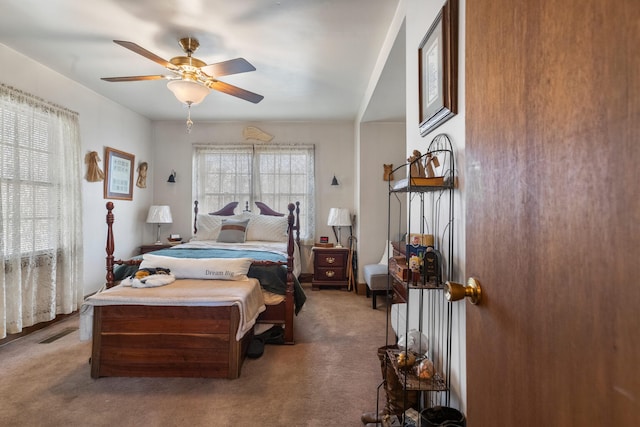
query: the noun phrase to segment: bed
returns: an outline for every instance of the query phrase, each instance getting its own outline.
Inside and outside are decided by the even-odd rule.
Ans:
[[[113,214],[114,204],[107,202],[106,286],[104,290],[86,299],[81,311],[81,336],[86,336],[82,325],[89,322],[92,341],[91,376],[95,378],[106,376],[155,376],[237,378],[253,334],[253,326],[257,323],[278,324],[284,326],[284,344],[294,344],[294,317],[307,299],[299,283],[299,204],[288,204],[288,215],[281,214],[258,202],[259,214],[245,211],[235,215],[236,201],[215,212],[199,214],[197,201],[194,207],[194,236],[189,242],[145,254],[130,260],[114,259]],[[170,270],[172,279],[166,283],[147,285],[135,280],[139,273],[157,270]],[[238,222],[244,223],[245,240],[234,237],[239,231]]]

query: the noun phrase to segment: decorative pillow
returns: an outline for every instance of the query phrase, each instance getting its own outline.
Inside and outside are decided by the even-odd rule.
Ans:
[[[139,268],[156,268],[161,267],[170,269],[176,279],[206,279],[229,280],[246,280],[248,271],[253,260],[249,258],[201,258],[197,259],[189,258],[177,258],[148,254],[143,254],[143,260]]]
[[[242,220],[228,219],[223,219],[221,225],[219,234],[217,238],[217,242],[226,243],[244,243],[245,241],[247,226],[249,222],[249,219]]]
[[[251,241],[263,241],[286,242],[288,241],[288,221],[286,217],[278,216],[271,216],[251,214],[249,215],[250,221],[247,230],[246,240]]]

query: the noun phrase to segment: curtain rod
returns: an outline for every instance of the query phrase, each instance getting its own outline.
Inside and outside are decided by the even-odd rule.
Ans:
[[[0,93],[5,93],[11,97],[17,97],[24,98],[28,102],[37,102],[41,104],[44,104],[43,107],[54,110],[58,110],[58,112],[62,112],[74,115],[75,116],[79,116],[79,113],[62,106],[46,100],[37,96],[10,86],[0,83]]]

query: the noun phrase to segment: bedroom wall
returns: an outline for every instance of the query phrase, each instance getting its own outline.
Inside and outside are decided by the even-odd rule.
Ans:
[[[65,107],[79,113],[79,117],[83,156],[90,151],[97,151],[104,162],[104,147],[108,146],[134,154],[136,162],[150,158],[151,124],[149,120],[132,112],[52,70],[5,46],[0,45],[0,76],[1,82]],[[106,213],[102,182],[90,183],[83,179],[82,193],[83,211],[84,295],[93,293],[105,283],[105,269]],[[134,186],[133,201],[114,201],[116,252],[116,257],[128,257],[134,254],[142,241],[142,231],[137,224],[144,219],[152,200],[153,171],[149,170],[148,189],[140,189]],[[82,164],[68,166],[77,168],[79,174],[84,177],[87,168]]]
[[[418,50],[420,43],[446,1],[426,2],[419,0],[406,0],[406,70],[407,110],[406,129],[407,155],[414,149],[424,150],[431,140],[439,133],[446,133],[452,142],[456,158],[456,174],[458,178],[458,186],[455,192],[454,208],[454,281],[465,283],[465,224],[464,220],[465,166],[464,150],[465,146],[465,61],[465,0],[459,0],[458,98],[458,114],[422,138],[417,130],[419,119],[418,92]],[[451,405],[466,412],[466,353],[465,304],[456,302],[453,306]]]
[[[405,0],[400,0],[374,67],[358,115],[358,124],[356,128],[356,164],[358,179],[355,196],[358,213],[358,282],[364,284],[363,266],[378,263],[382,255],[385,242],[389,234],[388,183],[383,180],[383,164],[391,164],[395,167],[405,162],[406,141],[405,137],[406,95],[405,61],[406,51],[405,44],[406,34],[404,22],[405,18]],[[399,212],[391,212],[391,223],[398,224]],[[396,239],[397,228],[390,238]]]
[[[242,135],[246,126],[254,126],[274,136],[272,143],[296,143],[315,144],[316,219],[315,236],[330,236],[334,240],[332,231],[326,224],[330,207],[344,207],[354,211],[355,160],[354,155],[354,124],[350,122],[195,122],[191,134],[186,133],[185,123],[173,121],[155,121],[153,125],[153,160],[150,166],[155,172],[153,186],[154,190],[153,203],[171,205],[174,223],[162,228],[163,235],[179,233],[183,238],[192,236],[192,219],[193,203],[191,179],[192,169],[192,144],[197,143],[260,143],[254,140],[246,141]],[[309,265],[309,248],[304,251],[304,272],[311,272]],[[145,241],[152,241],[154,230],[148,225],[145,229]],[[176,184],[166,183],[171,170],[175,170],[177,174]],[[334,173],[339,182],[340,186],[330,186]]]
[[[360,129],[359,172],[359,178],[360,182],[358,194],[359,215],[358,220],[358,244],[359,283],[364,283],[363,272],[363,266],[380,262],[388,234],[388,183],[383,180],[383,164],[392,164],[396,167],[405,162],[405,124],[388,122],[370,122],[362,124]],[[392,212],[391,224],[398,224],[399,212]],[[397,228],[392,231],[392,239],[398,239]]]

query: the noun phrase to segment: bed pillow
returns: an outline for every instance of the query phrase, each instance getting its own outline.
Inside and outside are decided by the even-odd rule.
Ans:
[[[197,232],[195,236],[194,234],[193,240],[216,240],[220,231],[222,221],[222,217],[203,214],[198,214],[196,220],[197,228]]]
[[[248,271],[253,260],[249,258],[176,258],[156,255],[147,253],[143,255],[143,260],[139,268],[168,268],[177,279],[205,279],[228,280],[246,280]]]
[[[206,214],[198,214],[197,219],[197,231],[192,240],[198,241],[207,240],[215,241],[218,237],[222,226],[222,221],[226,219],[241,220],[246,219],[244,215],[221,216]]]
[[[247,230],[246,240],[251,241],[263,241],[286,242],[288,241],[288,221],[287,217],[279,216],[271,216],[251,214],[249,215],[250,221]]]
[[[248,219],[243,220],[229,219],[223,219],[217,239],[217,242],[226,243],[244,243],[246,239],[246,234],[247,226],[250,220]]]

